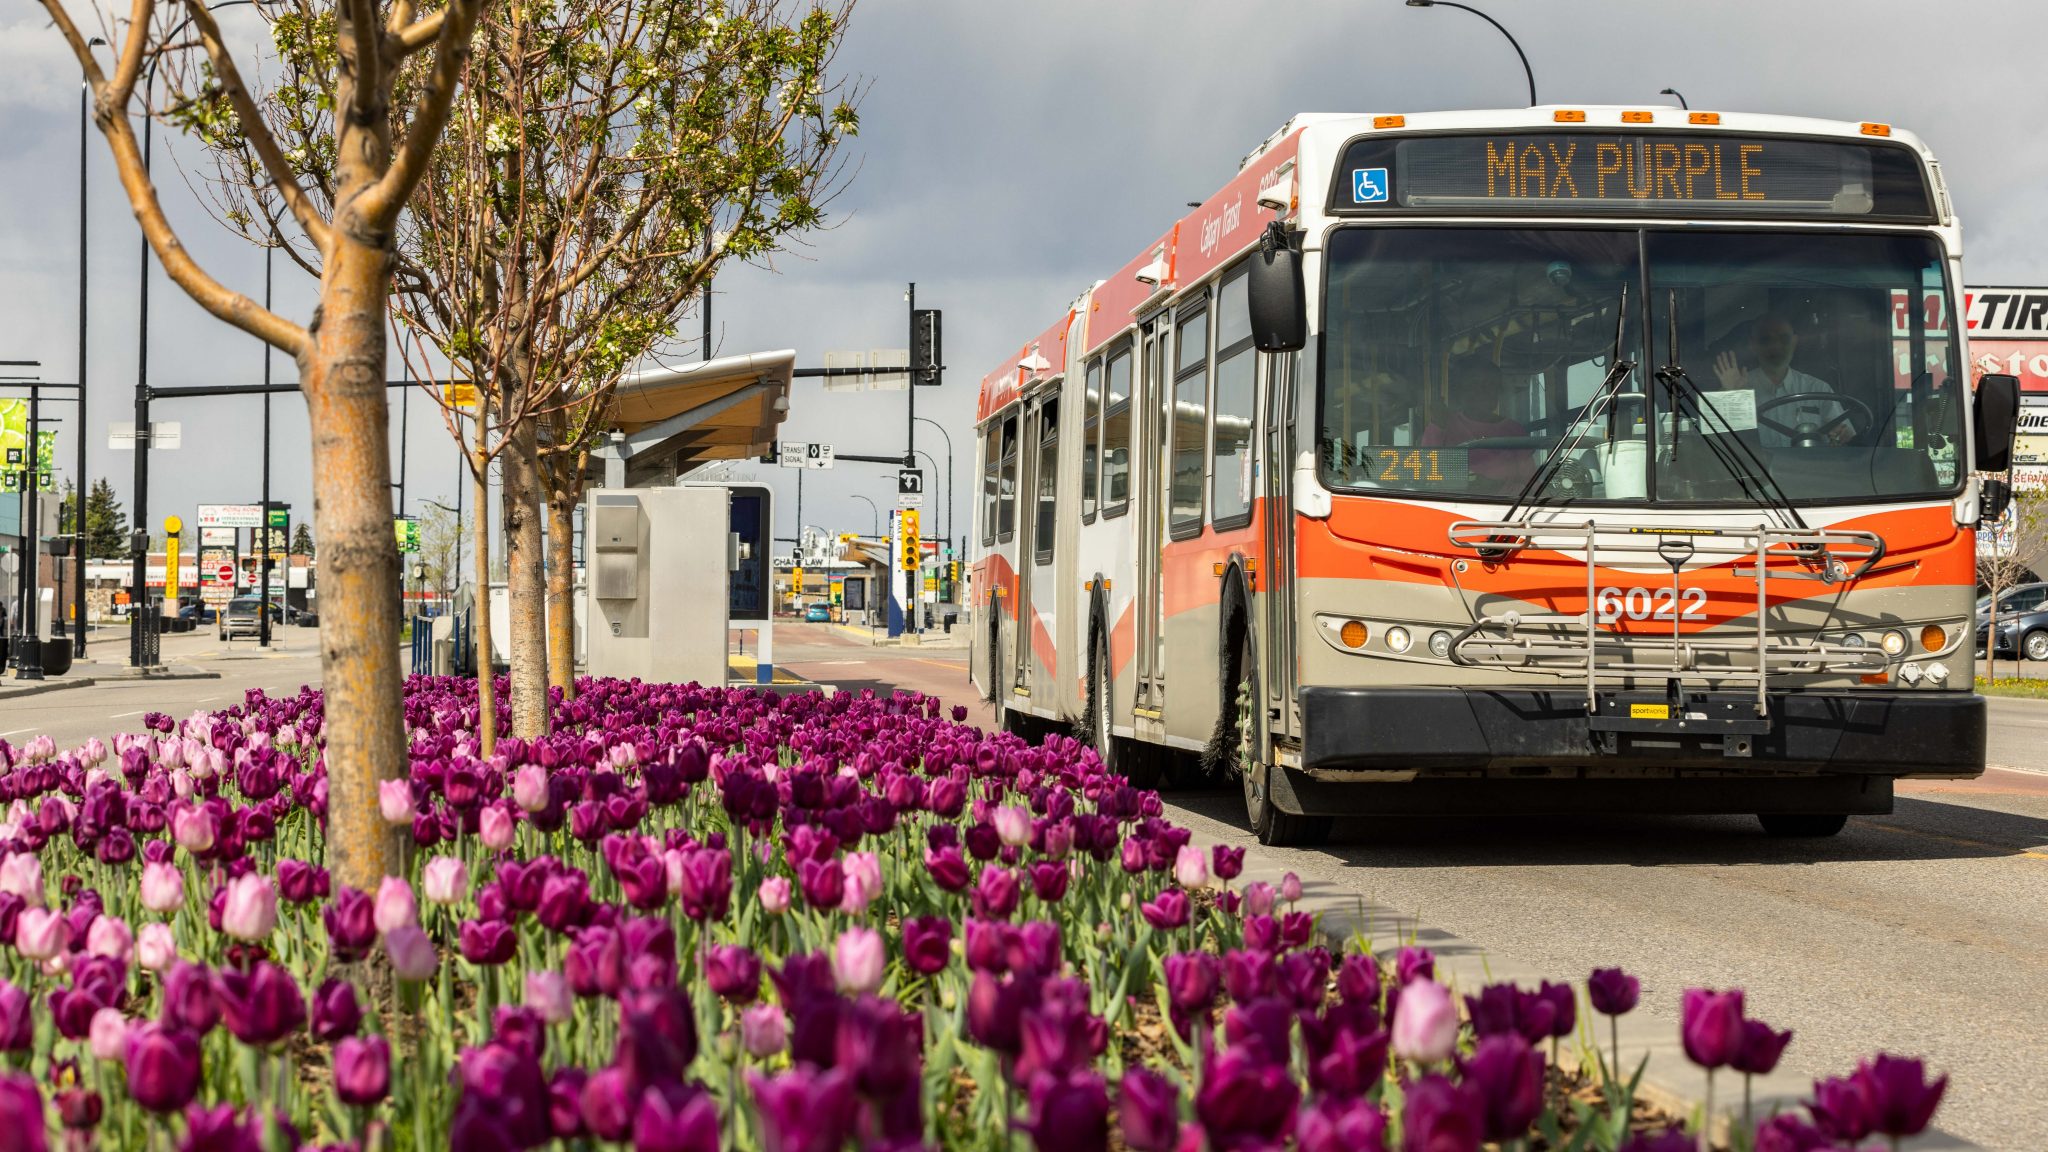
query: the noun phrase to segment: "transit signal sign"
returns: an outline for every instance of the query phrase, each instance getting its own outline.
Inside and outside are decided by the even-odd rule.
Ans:
[[[922,470],[913,468],[903,468],[898,471],[898,503],[901,508],[918,508],[922,506],[924,492]]]

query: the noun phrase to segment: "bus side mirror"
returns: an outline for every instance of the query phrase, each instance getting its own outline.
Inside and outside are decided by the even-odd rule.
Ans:
[[[1979,500],[1979,525],[1994,525],[2001,520],[2013,499],[2013,490],[2008,482],[1986,476],[1980,480],[1978,488]]]
[[[1256,348],[1264,352],[1288,352],[1303,349],[1307,337],[1306,294],[1299,233],[1288,233],[1277,220],[1270,223],[1258,247],[1250,256],[1247,288],[1250,322]]]
[[[2006,374],[1986,374],[1979,379],[1972,411],[1976,471],[2003,472],[2011,467],[2018,421],[2020,385],[2017,376]]]

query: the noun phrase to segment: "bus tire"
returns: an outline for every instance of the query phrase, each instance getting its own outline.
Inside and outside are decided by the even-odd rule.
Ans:
[[[1229,725],[1235,734],[1228,747],[1228,764],[1240,780],[1249,825],[1261,845],[1310,847],[1322,843],[1331,834],[1332,818],[1283,812],[1272,800],[1268,784],[1270,769],[1265,753],[1266,741],[1260,679],[1247,632],[1239,632],[1236,663],[1237,673],[1233,722]]]
[[[1767,836],[1774,838],[1824,838],[1833,836],[1842,831],[1848,818],[1846,814],[1798,813],[1764,813],[1757,816]]]

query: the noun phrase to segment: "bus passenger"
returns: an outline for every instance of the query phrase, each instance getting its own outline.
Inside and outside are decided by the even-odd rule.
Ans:
[[[1748,389],[1754,394],[1758,413],[1765,419],[1792,428],[1819,428],[1844,412],[1840,403],[1810,395],[1835,391],[1826,381],[1790,366],[1799,343],[1795,328],[1778,314],[1765,314],[1751,324],[1750,349],[1755,366],[1744,370],[1734,349],[1722,352],[1715,360],[1714,371],[1722,390]],[[1790,447],[1791,439],[1760,421],[1756,429],[1761,445],[1772,448]],[[1846,443],[1855,433],[1846,420],[1829,431],[1829,439],[1836,444]],[[1806,394],[1810,398],[1765,411],[1766,404],[1778,397]]]
[[[1449,410],[1434,411],[1419,443],[1425,447],[1455,447],[1495,438],[1525,436],[1526,427],[1503,412],[1508,385],[1498,366],[1483,360],[1474,360],[1458,366],[1453,373]],[[1511,448],[1480,448],[1469,451],[1467,465],[1472,491],[1506,492],[1525,480],[1531,466],[1528,450]]]

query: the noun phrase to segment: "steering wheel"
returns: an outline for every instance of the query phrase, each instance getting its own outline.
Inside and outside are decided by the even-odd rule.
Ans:
[[[1864,402],[1852,396],[1824,391],[1810,391],[1783,394],[1761,402],[1756,409],[1757,423],[1782,435],[1794,446],[1810,447],[1829,442],[1835,429],[1846,424],[1868,428],[1876,423],[1872,409]],[[1800,402],[1817,400],[1830,401],[1846,409],[1816,428],[1803,430],[1766,418],[1765,413]],[[1860,420],[1852,420],[1852,416],[1860,416]]]

